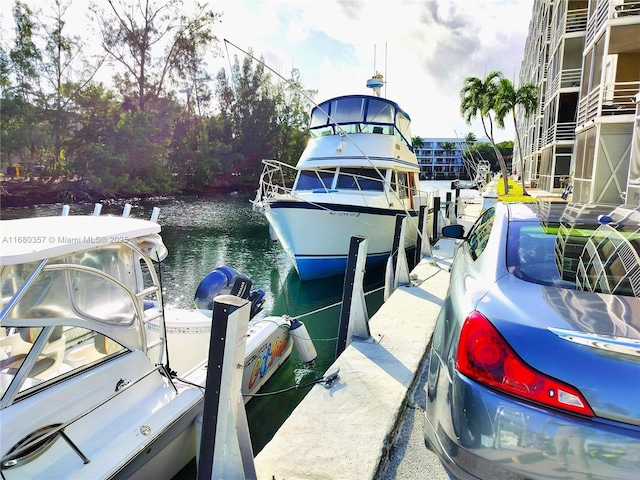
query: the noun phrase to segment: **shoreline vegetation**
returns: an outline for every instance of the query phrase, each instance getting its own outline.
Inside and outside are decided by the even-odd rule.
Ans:
[[[215,36],[222,14],[204,5],[186,16],[177,0],[154,2],[130,0],[119,2],[91,2],[91,42],[102,46],[103,58],[84,56],[88,43],[68,33],[65,12],[71,11],[74,0],[55,0],[34,8],[15,0],[12,9],[14,35],[0,46],[0,137],[0,208],[57,203],[104,202],[172,195],[213,195],[227,192],[256,190],[263,167],[262,159],[274,159],[295,166],[309,139],[310,112],[318,92],[305,86],[300,72],[294,67],[286,76],[269,67],[264,59]],[[513,101],[498,102],[512,87],[497,71],[484,81],[470,77],[462,90],[468,94],[460,112],[468,122],[479,114],[483,123],[494,119],[499,128]],[[465,156],[471,160],[480,158],[503,170],[513,152],[513,142],[496,143],[485,128],[489,143],[479,142],[471,131],[465,137]],[[216,71],[205,61],[212,52],[222,57],[223,45],[229,65]],[[102,67],[112,68],[112,87],[96,80]],[[454,143],[442,141],[442,153],[451,156]],[[414,147],[423,144],[421,137],[412,137]]]
[[[5,178],[0,182],[0,212],[6,208],[21,207],[30,207],[40,205],[62,203],[68,204],[89,203],[102,203],[110,201],[137,198],[149,198],[158,196],[187,195],[207,197],[215,195],[237,191],[246,192],[255,191],[256,187],[252,183],[220,184],[209,187],[189,187],[177,188],[171,191],[155,192],[124,192],[111,195],[105,195],[92,188],[80,178],[72,178],[39,177],[33,178],[18,177],[9,179]]]

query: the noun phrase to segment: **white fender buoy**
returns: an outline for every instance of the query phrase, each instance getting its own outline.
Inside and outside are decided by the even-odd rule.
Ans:
[[[301,359],[305,363],[312,363],[317,358],[317,353],[313,343],[304,324],[296,319],[291,320],[291,326],[289,332],[291,338],[293,338],[294,345]]]
[[[387,260],[385,272],[384,295],[384,301],[386,302],[393,292],[394,288],[394,278],[393,259],[391,254]]]

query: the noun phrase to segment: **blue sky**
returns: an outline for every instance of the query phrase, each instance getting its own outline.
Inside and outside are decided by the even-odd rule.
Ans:
[[[218,3],[224,13],[221,26],[225,37],[242,48],[252,47],[256,55],[262,55],[269,66],[287,76],[291,66],[299,68],[304,86],[318,90],[317,102],[336,95],[370,92],[365,85],[376,69],[383,73],[387,82],[383,94],[401,105],[412,116],[412,134],[424,137],[448,137],[463,136],[471,130],[479,137],[484,136],[480,123],[468,127],[459,114],[459,92],[466,76],[485,77],[491,70],[498,70],[517,83],[534,0],[499,1],[495,0],[405,1],[392,0],[344,1],[338,0],[296,1],[259,1],[230,1]],[[495,134],[499,140],[512,139],[514,134],[511,127]]]
[[[460,137],[471,131],[479,137],[485,136],[478,121],[468,127],[459,114],[459,92],[466,76],[483,77],[494,69],[517,82],[534,0],[436,0],[432,1],[376,0],[254,0],[221,0],[208,2],[211,8],[222,13],[222,20],[214,31],[220,40],[227,39],[245,51],[251,48],[256,56],[262,56],[269,67],[288,77],[292,67],[299,69],[304,87],[319,91],[315,101],[322,101],[333,96],[355,93],[370,93],[365,82],[378,70],[385,76],[384,96],[399,103],[412,118],[412,135],[426,137]],[[71,22],[87,40],[97,46],[97,42],[87,27],[86,12],[87,0],[74,0],[73,12],[78,20]],[[209,58],[208,63],[212,78],[220,68],[228,68],[228,58]],[[2,1],[2,19],[4,33],[11,22],[10,1]],[[513,139],[513,128],[495,132],[498,141]],[[221,42],[222,54],[243,56],[242,52]],[[45,8],[48,0],[31,0],[27,2]],[[194,2],[184,0],[186,10]]]

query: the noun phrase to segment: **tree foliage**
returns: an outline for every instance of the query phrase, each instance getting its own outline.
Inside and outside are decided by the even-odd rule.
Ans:
[[[226,177],[241,176],[249,177],[257,186],[258,176],[262,169],[262,160],[275,158],[288,163],[295,162],[303,149],[306,138],[305,128],[308,122],[309,100],[316,92],[305,90],[302,86],[298,71],[294,70],[290,79],[280,83],[274,82],[261,59],[257,62],[250,50],[241,63],[236,55],[229,77],[223,69],[218,73],[217,80],[218,87],[217,94],[221,117],[223,137],[240,157],[235,163],[221,166]]]
[[[501,72],[493,71],[483,80],[476,77],[467,77],[460,92],[461,103],[460,106],[460,111],[466,122],[470,124],[472,119],[479,115],[485,134],[489,139],[493,148],[500,167],[504,185],[505,192],[508,192],[508,175],[505,162],[502,154],[499,150],[494,139],[493,126],[494,121],[492,115],[498,88],[499,81],[502,77]]]
[[[511,81],[505,78],[501,78],[498,89],[496,93],[494,106],[496,121],[499,127],[504,128],[504,120],[507,115],[511,113],[512,118],[517,140],[521,164],[520,173],[521,184],[523,195],[527,194],[525,186],[524,156],[518,128],[516,110],[519,106],[523,109],[525,117],[528,117],[537,111],[539,96],[539,89],[535,84],[527,83],[516,89]]]
[[[198,4],[194,16],[187,16],[181,9],[182,2],[178,0],[166,0],[163,4],[150,0],[135,0],[131,2],[108,0],[109,6],[106,10],[102,7],[103,3],[91,2],[90,7],[101,34],[101,45],[111,58],[124,67],[124,71],[116,75],[117,82],[121,87],[121,95],[134,99],[141,112],[145,110],[147,101],[159,98],[163,92],[167,79],[172,75],[181,80],[190,84],[196,82],[204,67],[204,52],[211,47],[216,48],[217,39],[212,31],[213,25],[219,20],[220,14],[209,10],[205,6]]]

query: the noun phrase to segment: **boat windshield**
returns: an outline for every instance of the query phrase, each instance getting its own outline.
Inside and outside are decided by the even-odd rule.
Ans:
[[[384,169],[377,171],[373,168],[340,168],[334,185],[335,169],[319,170],[300,170],[293,190],[297,191],[331,192],[337,189],[344,190],[375,191],[384,191],[384,184],[387,170]]]
[[[311,190],[318,190],[316,189],[327,190],[332,187],[335,172],[334,168],[329,170],[303,170],[298,173],[298,176],[294,190],[298,191]]]
[[[358,133],[370,133],[394,135],[410,146],[409,141],[411,137],[409,117],[395,104],[386,99],[360,95],[335,98],[322,103],[312,110],[309,130],[311,136],[315,138],[345,132],[349,134]]]
[[[375,169],[353,168],[341,168],[339,172],[336,188],[342,190],[349,190],[349,189],[365,191],[384,191],[384,178],[379,175],[381,174],[384,176],[386,171],[382,170],[379,174]]]
[[[16,401],[23,397],[23,393],[28,395],[37,389],[44,388],[63,376],[70,376],[73,372],[88,368],[128,350],[115,341],[90,329],[67,324],[60,316],[65,314],[59,309],[42,307],[27,314],[20,327],[0,328],[0,398],[4,397],[12,384],[17,382],[14,394]],[[38,324],[43,322],[54,323],[54,326],[43,327]],[[34,320],[26,319],[27,315],[32,315]]]
[[[13,305],[10,311],[5,313],[8,319],[22,318],[33,309],[54,306],[63,313],[59,316],[69,318],[90,319],[113,324],[132,325],[136,317],[136,309],[132,296],[137,290],[137,281],[134,255],[129,247],[123,244],[116,244],[52,259],[35,278],[30,278],[30,273],[35,269],[33,264],[11,265],[4,267],[2,273],[2,290],[3,306],[18,293],[25,282],[30,281],[29,286]]]

